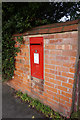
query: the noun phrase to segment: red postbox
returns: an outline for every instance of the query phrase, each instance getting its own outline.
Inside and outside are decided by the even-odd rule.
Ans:
[[[30,56],[31,70],[31,76],[34,77],[41,79],[43,79],[43,37],[31,37],[30,40]]]

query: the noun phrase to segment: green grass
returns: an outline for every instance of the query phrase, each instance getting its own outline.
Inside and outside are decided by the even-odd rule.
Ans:
[[[54,120],[73,120],[78,119],[79,120],[80,118],[80,111],[73,113],[72,113],[70,118],[68,119],[60,115],[58,115],[60,114],[52,110],[49,106],[45,105],[38,100],[36,99],[34,99],[27,95],[26,92],[24,95],[21,91],[17,91],[16,94],[16,96],[20,98],[23,102],[28,102],[29,106],[28,104],[29,107],[34,108],[38,111],[41,112],[44,116],[48,118],[52,118]]]

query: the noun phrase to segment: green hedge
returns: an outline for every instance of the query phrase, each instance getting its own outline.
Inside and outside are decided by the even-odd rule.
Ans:
[[[74,19],[78,17],[80,15],[76,15],[79,14],[75,11],[79,11],[79,3],[66,3],[62,2],[58,3],[51,2],[44,3],[46,2],[41,3],[35,2],[36,3],[30,2],[31,3],[27,2],[26,3],[22,2],[20,3],[16,2],[3,2],[2,5],[2,50],[3,48],[2,55],[2,73],[3,79],[7,79],[7,80],[12,78],[14,71],[15,67],[14,64],[15,62],[14,57],[19,50],[20,49],[13,47],[15,46],[15,42],[12,37],[13,34],[16,33],[20,33],[28,30],[33,27],[41,25],[48,24],[56,22],[58,22],[60,18],[64,16],[65,15],[71,15],[71,19]]]

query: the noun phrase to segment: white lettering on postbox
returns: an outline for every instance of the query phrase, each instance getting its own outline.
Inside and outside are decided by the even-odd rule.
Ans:
[[[39,53],[34,53],[34,63],[39,64]]]

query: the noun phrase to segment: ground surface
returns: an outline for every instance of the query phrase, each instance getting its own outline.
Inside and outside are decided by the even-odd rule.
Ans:
[[[43,118],[43,115],[37,112],[36,110],[29,108],[27,103],[23,103],[20,101],[21,100],[15,97],[14,96],[14,90],[10,87],[4,83],[3,82],[2,89],[2,117],[5,118],[32,118],[34,116],[36,118]]]

